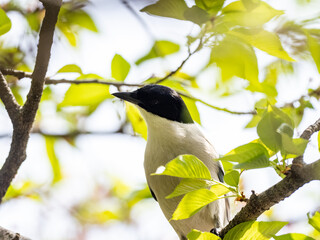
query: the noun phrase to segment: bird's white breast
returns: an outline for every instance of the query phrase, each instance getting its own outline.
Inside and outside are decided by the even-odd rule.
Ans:
[[[168,120],[147,112],[140,108],[140,111],[147,122],[148,130],[148,136],[144,164],[145,172],[148,184],[156,196],[162,210],[168,220],[171,219],[173,213],[181,199],[180,197],[169,199],[164,198],[172,192],[180,181],[179,178],[167,176],[150,176],[161,166],[165,166],[169,161],[182,154],[192,154],[199,158],[209,169],[213,178],[219,180],[217,175],[219,167],[219,162],[212,160],[218,157],[212,145],[207,140],[195,124],[186,124]],[[217,215],[218,211],[218,204],[211,204],[211,208],[201,211],[189,219],[176,221],[169,221],[180,236],[185,236],[193,228],[204,231],[210,231],[215,225],[212,215]],[[196,221],[199,226],[194,226]]]

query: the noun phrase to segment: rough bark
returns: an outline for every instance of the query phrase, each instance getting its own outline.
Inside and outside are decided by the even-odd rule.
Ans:
[[[19,233],[15,233],[11,231],[4,228],[0,227],[0,239],[3,240],[30,240],[30,239],[20,235]]]

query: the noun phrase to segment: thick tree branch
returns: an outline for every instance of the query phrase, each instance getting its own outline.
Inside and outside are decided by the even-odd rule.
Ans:
[[[29,137],[29,134],[32,127],[39,104],[42,95],[45,79],[45,77],[49,61],[55,26],[62,1],[60,0],[54,0],[50,1],[43,1],[45,9],[45,16],[40,31],[39,38],[38,49],[34,72],[33,71],[31,86],[26,102],[19,115],[19,121],[13,125],[13,132],[11,146],[8,156],[0,171],[0,203],[4,196],[12,180],[16,174],[19,168],[26,157],[26,149]]]
[[[242,208],[223,230],[222,230],[220,234],[223,238],[227,232],[240,223],[252,220],[256,220],[260,215],[273,206],[288,197],[297,190],[305,184],[313,180],[320,180],[320,159],[310,164],[297,164],[293,165],[287,176],[282,180],[268,189],[261,193],[257,195],[253,192],[246,206]],[[313,124],[308,127],[303,133],[301,137],[308,140],[312,134],[320,130],[320,119]]]
[[[0,227],[0,239],[3,240],[29,240],[31,239],[22,236],[18,233],[15,233],[4,228]]]
[[[1,71],[0,72],[0,98],[2,101],[6,109],[13,124],[16,124],[19,118],[20,112],[20,106],[16,101],[16,100],[11,91]]]

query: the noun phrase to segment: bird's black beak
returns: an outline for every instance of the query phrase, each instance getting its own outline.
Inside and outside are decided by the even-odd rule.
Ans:
[[[137,105],[141,102],[137,99],[136,94],[135,92],[115,92],[117,93],[113,93],[112,95],[123,100],[130,102]]]

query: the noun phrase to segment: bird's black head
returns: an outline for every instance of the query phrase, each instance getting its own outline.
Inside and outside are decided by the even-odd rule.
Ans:
[[[175,121],[183,123],[194,123],[187,108],[184,102],[178,93],[172,89],[168,87],[160,85],[147,85],[135,91],[131,92],[119,92],[112,94],[119,98],[135,104],[149,112],[169,120]]]

